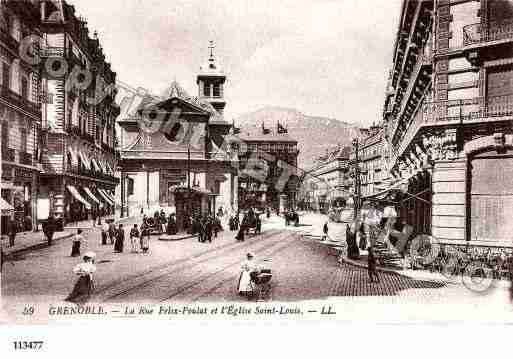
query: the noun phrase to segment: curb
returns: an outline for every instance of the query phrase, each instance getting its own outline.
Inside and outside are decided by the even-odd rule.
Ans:
[[[368,270],[368,265],[355,261],[346,257],[340,257],[338,262],[343,262],[343,263],[357,267]],[[397,274],[401,274],[399,270],[396,270],[380,266],[376,266],[376,271],[384,273]]]
[[[40,242],[38,243],[32,244],[22,248],[20,248],[4,254],[6,258],[10,258],[10,257],[18,255],[24,252],[32,251],[33,250],[37,250],[50,247],[47,242]],[[62,240],[68,239],[74,236],[73,232],[68,234],[66,235],[58,238],[54,238],[52,241],[53,244]]]
[[[339,263],[342,263],[367,270],[368,269],[368,265],[351,259],[344,256],[339,256]],[[398,270],[387,268],[380,266],[376,266],[376,271],[384,273],[397,274],[401,274],[399,270]],[[318,241],[318,243],[327,247],[334,249],[339,252],[342,252],[334,246],[330,246],[328,242]],[[310,236],[306,235],[306,237],[316,237],[314,236]]]
[[[178,237],[174,236],[162,236],[157,239],[160,241],[170,241],[168,242],[175,241],[179,241],[183,240],[198,237],[195,235],[187,235],[185,236]],[[175,238],[170,238],[170,237],[174,237]]]

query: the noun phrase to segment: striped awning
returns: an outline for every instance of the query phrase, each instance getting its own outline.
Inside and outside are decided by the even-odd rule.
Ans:
[[[107,193],[102,189],[98,188],[97,190],[100,195],[108,205],[114,206],[114,201],[110,199]]]
[[[81,151],[78,151],[79,156],[82,162],[82,163],[87,170],[90,170],[91,168],[90,162],[86,155]]]
[[[101,172],[101,168],[98,163],[98,162],[94,157],[93,159],[92,157],[91,162],[95,171],[100,172]]]
[[[113,175],[114,173],[114,172],[108,162],[105,162],[106,166],[107,172],[108,173]]]
[[[97,161],[99,166],[101,170],[101,172],[106,173],[107,173],[107,171],[103,161],[101,160],[99,160]]]
[[[83,188],[85,192],[92,200],[98,204],[100,204],[100,202],[97,198],[88,187],[85,187]]]
[[[7,215],[14,211],[14,207],[7,202],[2,198],[0,198],[0,206],[1,214],[3,215]]]
[[[72,163],[76,163],[78,162],[77,153],[72,149],[74,148],[69,147],[68,150],[68,155],[69,153],[72,159]]]
[[[91,209],[91,206],[87,200],[85,200],[74,186],[69,185],[66,187],[71,194],[75,199],[83,204],[87,209]]]

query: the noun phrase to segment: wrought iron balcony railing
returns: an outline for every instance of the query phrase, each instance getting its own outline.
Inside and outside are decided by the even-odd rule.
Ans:
[[[513,116],[513,93],[508,95],[488,97],[486,99],[481,97],[466,99],[440,101],[424,103],[415,115],[401,139],[398,145],[392,149],[391,163],[395,163],[397,159],[406,149],[415,137],[421,127],[426,126],[430,126],[443,125],[452,122],[460,122],[458,123],[472,122],[482,119],[493,120],[499,117],[504,117]]]
[[[468,25],[463,28],[463,46],[467,46],[475,44],[480,43],[503,40],[509,39],[513,41],[513,23],[512,19],[507,21],[499,22],[492,22],[486,26],[484,26],[480,23]]]
[[[0,87],[0,96],[17,106],[38,117],[42,116],[41,115],[41,106],[38,104],[31,101],[16,93],[7,87],[2,85]]]

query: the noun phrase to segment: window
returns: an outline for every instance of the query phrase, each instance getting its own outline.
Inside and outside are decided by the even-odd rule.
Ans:
[[[10,88],[10,68],[9,64],[4,62],[3,64],[2,62],[2,85],[7,88]]]
[[[9,148],[9,126],[7,121],[3,121],[1,127],[2,145],[3,148]]]
[[[214,84],[213,87],[213,97],[221,97],[221,95],[220,84]]]
[[[27,151],[27,129],[25,128],[21,128],[20,131],[20,150],[22,153],[26,153]]]
[[[28,82],[27,78],[26,77],[22,77],[21,82],[21,96],[25,99],[29,99]]]
[[[204,96],[209,97],[210,97],[210,84],[208,84],[204,83],[203,94]]]

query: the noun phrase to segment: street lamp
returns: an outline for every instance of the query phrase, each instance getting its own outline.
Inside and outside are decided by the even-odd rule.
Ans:
[[[352,143],[355,153],[354,175],[355,177],[355,190],[354,213],[354,219],[357,219],[361,201],[361,185],[360,178],[359,155],[359,138],[353,138]]]

